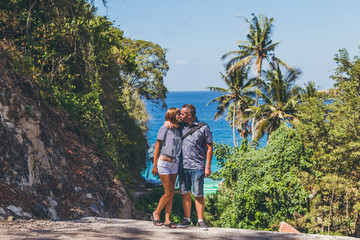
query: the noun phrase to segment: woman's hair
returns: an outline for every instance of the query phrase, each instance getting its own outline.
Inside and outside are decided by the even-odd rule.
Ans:
[[[167,112],[165,116],[165,120],[171,122],[172,126],[176,128],[180,127],[179,126],[178,121],[176,119],[176,115],[179,114],[180,114],[180,109],[176,108],[169,108],[167,111]]]

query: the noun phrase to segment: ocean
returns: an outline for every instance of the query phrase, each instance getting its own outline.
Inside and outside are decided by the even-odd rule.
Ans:
[[[223,143],[233,147],[233,136],[232,129],[228,122],[225,119],[226,112],[220,119],[214,120],[214,116],[216,112],[217,103],[207,104],[211,100],[221,95],[220,93],[207,91],[186,91],[180,92],[168,92],[166,102],[168,108],[175,107],[181,109],[184,104],[193,104],[196,108],[196,114],[199,121],[206,122],[209,126],[213,135],[213,141],[217,143]],[[149,130],[147,134],[148,143],[151,145],[155,143],[158,130],[163,124],[165,120],[164,119],[167,109],[164,110],[149,102],[146,102],[146,107],[150,115],[149,124]],[[205,189],[205,195],[217,190],[217,182],[207,178],[206,177],[205,182],[209,189]],[[151,161],[143,174],[144,177],[150,180],[156,181],[158,179],[153,177],[151,173],[152,164]],[[212,173],[218,170],[217,162],[215,157],[212,158]],[[264,139],[260,142],[260,146],[264,146],[266,140]],[[242,140],[236,132],[238,143]]]

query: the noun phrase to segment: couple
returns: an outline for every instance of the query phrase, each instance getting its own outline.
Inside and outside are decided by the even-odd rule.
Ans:
[[[157,208],[152,215],[153,224],[157,226],[162,226],[163,224],[160,220],[160,212],[165,206],[165,221],[164,225],[171,228],[182,227],[186,227],[191,225],[190,219],[191,205],[191,190],[195,198],[195,203],[198,219],[198,226],[203,230],[207,230],[207,226],[203,220],[204,206],[205,206],[203,189],[204,183],[204,177],[208,177],[211,173],[211,163],[213,151],[212,140],[212,134],[208,125],[198,121],[196,117],[196,110],[194,106],[190,104],[185,104],[180,111],[178,108],[170,108],[165,115],[165,123],[158,132],[155,146],[154,159],[154,163],[152,171],[153,175],[159,174],[165,193],[160,199]],[[178,172],[179,178],[180,191],[182,195],[182,202],[185,218],[183,222],[178,225],[171,222],[170,217],[174,193],[174,187]]]

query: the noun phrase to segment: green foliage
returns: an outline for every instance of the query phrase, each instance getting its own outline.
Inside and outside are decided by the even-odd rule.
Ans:
[[[165,108],[166,106],[165,101],[167,90],[163,84],[163,78],[166,74],[169,68],[167,64],[165,55],[167,50],[161,48],[159,45],[149,42],[141,40],[135,40],[135,41],[126,38],[122,45],[130,50],[130,55],[134,56],[135,64],[130,66],[126,66],[125,71],[122,71],[123,77],[125,79],[132,89],[136,89],[143,97],[156,103],[161,103]]]
[[[328,91],[327,95],[321,95],[306,98],[298,108],[298,116],[300,121],[295,125],[304,142],[306,148],[312,151],[311,160],[313,164],[313,170],[316,174],[312,176],[302,176],[302,182],[311,193],[310,212],[299,221],[299,225],[306,231],[314,233],[327,232],[328,234],[335,233],[360,237],[359,210],[359,193],[360,169],[359,165],[360,147],[360,116],[359,112],[360,92],[360,59],[356,56],[352,62],[346,50],[342,49],[334,56],[338,66],[332,78],[336,81],[336,88]]]
[[[301,215],[307,213],[307,199],[308,193],[301,184],[298,178],[299,172],[310,172],[311,165],[309,161],[308,155],[303,146],[300,136],[292,129],[283,124],[280,128],[272,134],[268,145],[259,151],[248,147],[245,141],[240,148],[234,148],[230,150],[229,146],[221,145],[215,145],[215,157],[220,160],[220,166],[223,166],[220,171],[220,175],[223,179],[223,184],[220,188],[218,194],[210,196],[206,209],[211,212],[207,214],[213,215],[211,223],[215,226],[238,228],[258,229],[269,230],[275,228],[278,223],[287,219],[294,219],[297,215]]]

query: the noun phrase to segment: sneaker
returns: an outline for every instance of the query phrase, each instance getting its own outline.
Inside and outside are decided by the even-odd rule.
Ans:
[[[185,220],[181,223],[177,225],[177,227],[184,228],[190,226],[191,224],[187,219],[183,219]]]
[[[205,223],[206,222],[200,221],[202,222],[198,222],[198,225],[201,231],[202,230],[207,231],[208,229],[208,228]]]

